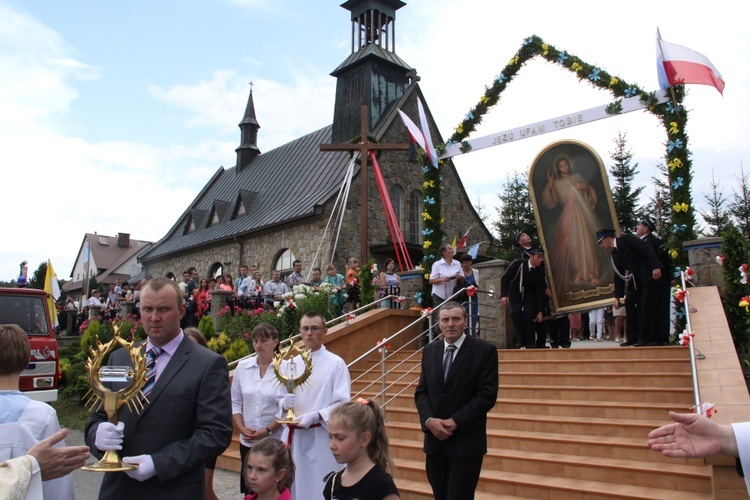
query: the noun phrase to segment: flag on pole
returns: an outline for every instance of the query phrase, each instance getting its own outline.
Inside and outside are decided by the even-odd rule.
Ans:
[[[432,164],[436,169],[438,166],[438,157],[434,147],[430,132],[429,127],[421,99],[417,98],[421,129],[425,140],[426,146],[425,153]]]
[[[48,259],[46,275],[45,276],[44,289],[47,294],[48,307],[51,317],[51,322],[56,328],[58,325],[56,301],[61,295],[59,284],[56,274],[49,259]]]
[[[461,238],[458,244],[458,248],[463,248],[466,246],[467,238],[468,235],[471,229],[471,225],[470,227],[466,232]]]
[[[467,253],[473,258],[471,259],[476,259],[478,252],[479,247],[479,243],[476,244],[471,246],[468,251]]]
[[[660,33],[657,27],[657,70],[660,87],[666,89],[675,84],[700,84],[713,86],[723,95],[725,83],[720,73],[707,57],[686,47],[662,40]]]
[[[452,246],[454,250],[455,251],[457,247],[457,238],[455,235],[452,242]]]
[[[418,98],[418,106],[422,128],[418,127],[404,112],[399,109],[398,112],[403,121],[412,140],[415,143],[423,149],[433,166],[437,169],[438,163],[438,158],[432,142],[430,133],[423,107],[421,102]]]

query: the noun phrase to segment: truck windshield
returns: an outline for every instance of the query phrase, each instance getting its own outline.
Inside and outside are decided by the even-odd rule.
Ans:
[[[16,296],[0,295],[0,324],[15,324],[19,326],[29,335],[39,335],[46,336],[49,334],[43,299],[39,297]]]

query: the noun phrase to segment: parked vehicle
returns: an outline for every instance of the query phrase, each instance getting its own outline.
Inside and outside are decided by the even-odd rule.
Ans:
[[[19,326],[27,333],[30,342],[31,352],[29,367],[21,374],[20,383],[20,390],[33,399],[46,402],[56,401],[58,396],[58,383],[60,378],[58,345],[47,304],[47,295],[43,290],[24,288],[0,288],[0,324],[15,324]]]

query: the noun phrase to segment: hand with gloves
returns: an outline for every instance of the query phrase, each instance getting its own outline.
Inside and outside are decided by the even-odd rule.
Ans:
[[[150,479],[156,475],[155,467],[151,455],[138,455],[140,456],[126,457],[121,458],[123,463],[138,464],[138,468],[125,472],[131,478],[141,482]]]
[[[320,421],[320,415],[316,412],[310,412],[302,415],[297,418],[301,421],[296,427],[303,428],[308,428],[313,425]]]
[[[117,450],[121,450],[124,431],[124,423],[120,422],[116,425],[109,422],[101,422],[97,428],[94,445],[100,450],[104,451]]]
[[[297,403],[297,398],[295,394],[289,393],[284,395],[281,400],[281,404],[283,409],[288,410],[295,407]]]

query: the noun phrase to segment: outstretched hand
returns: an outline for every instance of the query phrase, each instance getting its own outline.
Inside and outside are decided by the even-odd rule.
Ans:
[[[651,450],[660,452],[665,456],[675,458],[701,458],[721,454],[738,456],[737,446],[734,432],[731,426],[716,423],[701,415],[694,413],[680,413],[670,412],[669,417],[677,423],[663,426],[654,430],[649,433],[647,445]]]
[[[54,445],[64,439],[68,433],[67,429],[62,429],[40,441],[29,450],[28,454],[35,457],[41,469],[42,480],[45,481],[65,476],[74,470],[83,466],[89,457],[89,447],[83,446],[54,447]]]

